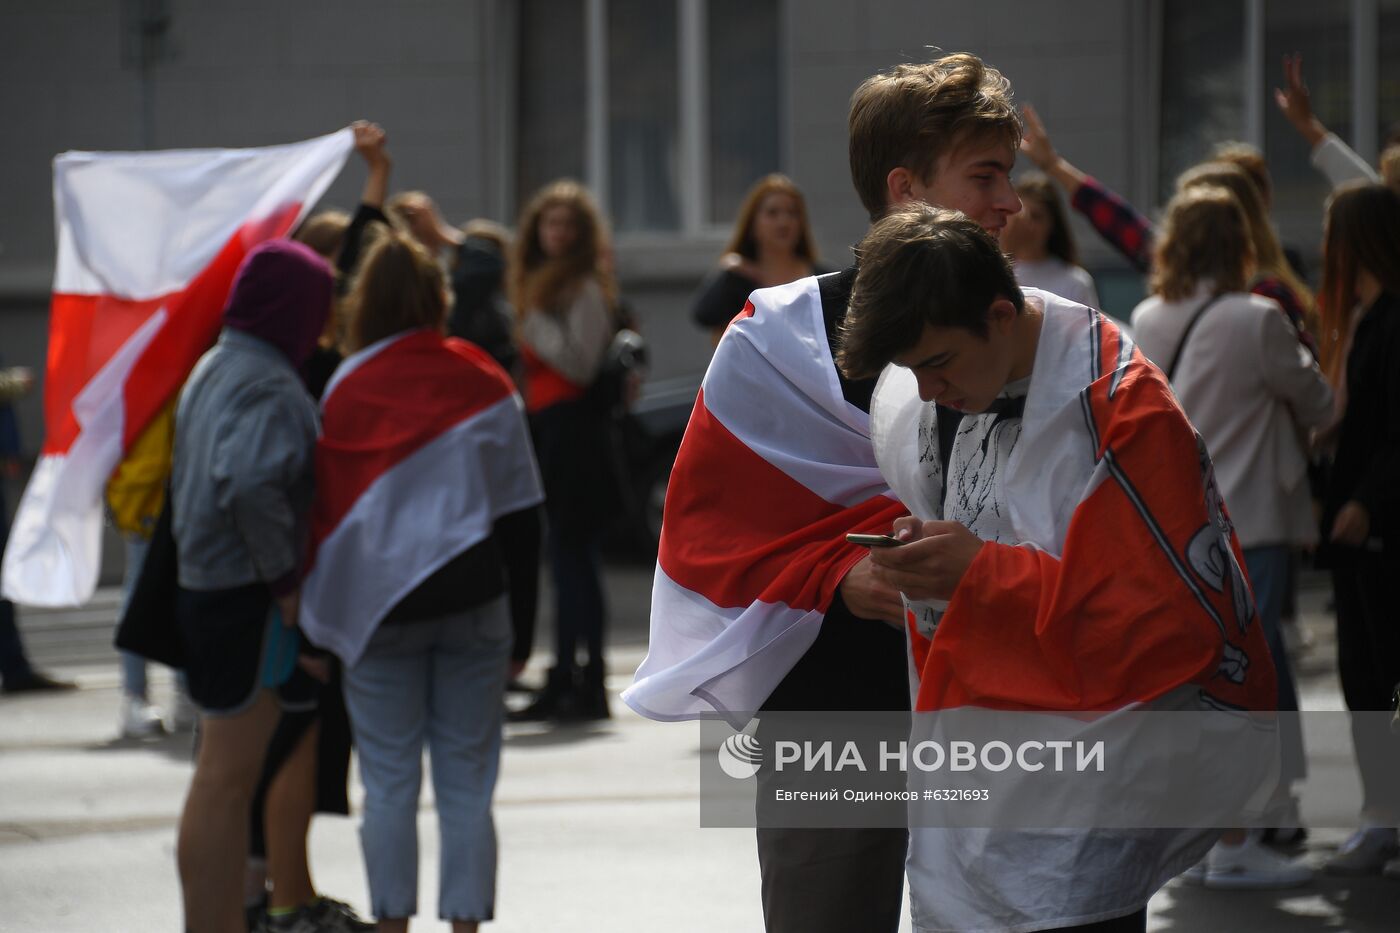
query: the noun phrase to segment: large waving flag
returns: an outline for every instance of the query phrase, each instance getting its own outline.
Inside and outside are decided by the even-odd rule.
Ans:
[[[847,531],[888,531],[894,518],[906,513],[879,473],[870,439],[868,414],[844,399],[827,338],[818,280],[811,278],[754,293],[743,314],[729,326],[707,371],[670,479],[652,600],[649,653],[622,699],[638,712],[652,719],[674,720],[712,716],[748,718],[811,645],[842,576],[867,552],[844,541]]]
[[[316,451],[316,499],[311,518],[312,554],[302,586],[300,625],[312,641],[336,653],[348,666],[356,662],[379,622],[404,597],[449,561],[490,535],[496,518],[542,503],[544,494],[520,400],[508,375],[478,346],[422,329],[381,340],[344,360],[322,396],[322,433]]]
[[[247,252],[262,240],[286,234],[328,188],[352,149],[352,134],[346,129],[310,141],[268,148],[120,153],[68,152],[54,159],[54,194],[58,249],[52,301],[45,393],[46,436],[40,459],[19,506],[3,561],[3,593],[15,602],[47,606],[77,605],[92,595],[99,570],[103,487],[129,446],[180,385],[218,332],[222,309],[235,272]]]

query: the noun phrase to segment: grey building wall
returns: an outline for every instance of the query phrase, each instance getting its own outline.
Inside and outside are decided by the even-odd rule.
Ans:
[[[5,209],[0,216],[0,355],[42,369],[53,242],[49,159],[62,150],[265,145],[310,137],[366,116],[389,129],[394,189],[427,189],[454,223],[479,215],[510,221],[515,206],[505,194],[512,160],[512,10],[509,0],[418,0],[390,5],[370,0],[254,0],[233,4],[202,0],[167,0],[168,23],[155,43],[156,57],[142,80],[130,14],[139,3],[83,0],[36,4],[5,0],[5,29],[0,30],[0,107],[14,130],[0,157]],[[863,78],[898,62],[924,60],[938,49],[975,51],[1011,77],[1019,100],[1034,102],[1050,123],[1061,151],[1118,189],[1151,202],[1141,150],[1152,142],[1131,97],[1146,81],[1144,5],[1105,0],[1028,3],[1000,0],[971,4],[949,0],[790,0],[784,5],[781,56],[785,86],[781,133],[786,169],[806,190],[825,261],[842,266],[867,222],[850,183],[846,157],[846,112],[850,94]],[[618,272],[652,342],[654,380],[696,381],[708,360],[708,342],[687,320],[689,297],[723,245],[719,232],[704,236],[621,239],[617,246]],[[364,172],[354,159],[322,203],[352,209]],[[43,431],[37,394],[19,406],[28,445],[36,446]],[[1122,267],[1091,233],[1080,230],[1089,265],[1105,270]]]
[[[1144,149],[1153,146],[1146,110],[1135,99],[1148,81],[1148,61],[1137,50],[1146,43],[1148,28],[1143,5],[1115,0],[1068,0],[1050,3],[991,0],[972,4],[948,0],[865,3],[848,0],[805,0],[789,3],[790,109],[790,172],[809,194],[824,253],[833,262],[849,259],[848,247],[862,235],[868,220],[851,186],[846,151],[846,117],[850,95],[864,78],[899,63],[928,60],[941,52],[975,52],[1010,78],[1018,103],[1033,103],[1051,128],[1055,144],[1064,155],[1111,186],[1143,203],[1154,203],[1143,169]],[[1127,268],[1076,216],[1074,223],[1086,264],[1103,273]]]

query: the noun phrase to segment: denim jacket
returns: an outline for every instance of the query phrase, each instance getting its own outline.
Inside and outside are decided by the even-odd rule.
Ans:
[[[178,399],[172,481],[173,534],[177,548],[180,586],[193,590],[225,589],[262,581],[279,594],[295,587],[305,538],[305,522],[313,494],[313,453],[319,425],[316,407],[287,358],[272,345],[252,335],[225,328],[215,346],[201,358]]]

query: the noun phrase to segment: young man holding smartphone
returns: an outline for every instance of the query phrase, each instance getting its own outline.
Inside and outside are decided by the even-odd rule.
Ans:
[[[995,239],[963,214],[910,203],[879,219],[858,249],[860,263],[836,359],[849,379],[882,375],[871,402],[871,434],[880,470],[912,514],[893,524],[900,546],[871,549],[873,576],[912,603],[936,601],[944,609],[917,615],[910,629],[915,682],[915,738],[931,713],[967,707],[1076,714],[1131,709],[1228,714],[1242,737],[1225,756],[1232,779],[1212,793],[1242,803],[1267,779],[1268,762],[1248,749],[1277,747],[1239,711],[1275,709],[1274,670],[1207,452],[1160,373],[1103,314],[1037,289],[1021,289]],[[1121,933],[1146,930],[1146,902],[1158,887],[1202,857],[1219,831],[1155,829],[1149,824],[1135,829],[912,828],[908,868],[915,930],[1082,930]],[[1126,771],[1114,789],[1136,800],[1131,764],[1113,763]]]
[[[908,710],[908,660],[898,591],[876,578],[869,551],[844,539],[845,531],[885,533],[905,510],[892,496],[873,459],[868,414],[874,378],[846,379],[834,366],[834,344],[857,272],[855,268],[756,292],[718,345],[672,474],[653,594],[650,651],[623,699],[640,714],[663,721],[722,716],[738,726],[755,713],[783,711]],[[853,183],[873,220],[895,205],[917,200],[959,209],[995,235],[1021,206],[1009,180],[1021,132],[1007,79],[972,55],[954,53],[927,64],[902,65],[864,81],[851,100],[849,145]],[[769,931],[894,933],[899,923],[908,835],[903,829],[760,829],[758,839],[765,922]]]

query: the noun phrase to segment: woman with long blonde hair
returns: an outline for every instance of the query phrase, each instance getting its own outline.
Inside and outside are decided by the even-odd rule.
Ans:
[[[692,319],[711,332],[715,344],[728,324],[743,308],[750,293],[757,289],[785,284],[821,271],[804,197],[795,183],[787,176],[775,173],[762,177],[746,194],[719,266],[702,284],[692,306]]]
[[[608,239],[605,225],[591,194],[579,183],[563,179],[544,187],[529,203],[521,216],[508,279],[522,353],[526,403],[547,497],[548,544],[555,599],[556,662],[540,695],[514,719],[600,719],[609,716],[604,681],[603,637],[605,610],[599,553],[600,530],[608,514],[613,491],[607,443],[606,411],[590,394],[617,329],[616,286],[608,264]],[[586,661],[580,666],[577,655],[580,641],[586,649]]]
[[[1243,209],[1255,258],[1254,271],[1249,290],[1254,294],[1271,298],[1281,306],[1298,333],[1300,341],[1316,356],[1317,347],[1313,333],[1316,324],[1313,294],[1288,263],[1267,211],[1266,201],[1256,181],[1236,163],[1218,161],[1202,163],[1184,172],[1178,180],[1177,189],[1182,191],[1201,186],[1218,186],[1230,191]]]
[[[1300,438],[1326,423],[1331,414],[1332,392],[1315,362],[1299,346],[1295,332],[1274,301],[1247,291],[1256,269],[1256,242],[1248,215],[1231,188],[1190,182],[1170,201],[1156,246],[1151,285],[1154,294],[1134,310],[1131,324],[1140,350],[1166,372],[1177,398],[1205,442],[1242,549],[1260,621],[1277,674],[1279,710],[1299,709],[1295,680],[1280,632],[1291,548],[1317,541],[1306,474],[1307,453]],[[1216,845],[1199,870],[1206,885],[1225,887],[1285,887],[1306,882],[1312,873],[1305,865],[1284,859],[1262,844],[1257,836],[1233,829]],[[1282,770],[1273,809],[1280,825],[1296,825],[1296,809],[1288,788],[1305,774],[1302,734],[1294,716],[1281,722]]]

